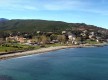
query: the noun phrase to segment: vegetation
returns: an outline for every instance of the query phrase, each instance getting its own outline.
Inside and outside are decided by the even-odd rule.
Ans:
[[[106,29],[101,28],[93,25],[89,25],[82,23],[68,23],[59,21],[55,21],[37,20],[17,20],[19,19],[14,20],[0,19],[0,52],[14,52],[30,50],[37,49],[44,47],[56,46],[69,45],[76,45],[88,43],[91,44],[97,44],[101,42],[108,42],[108,30]]]
[[[85,23],[69,23],[58,21],[53,21],[39,20],[24,20],[18,19],[14,19],[12,20],[8,20],[0,21],[0,30],[3,31],[7,31],[5,32],[10,31],[17,32],[15,31],[24,32],[33,32],[38,31],[42,31],[46,32],[44,31],[49,32],[47,31],[52,32],[60,32],[64,30],[73,30],[73,29],[81,27],[81,28],[85,28],[88,29],[86,28],[92,29],[96,29],[94,30],[99,29],[103,29],[98,27],[97,26],[84,24]]]
[[[30,50],[34,49],[34,47],[26,45],[18,44],[7,43],[0,46],[0,52],[10,52],[21,51],[24,50],[22,51],[26,50]]]
[[[94,40],[87,40],[84,42],[91,44],[97,44],[99,43]]]

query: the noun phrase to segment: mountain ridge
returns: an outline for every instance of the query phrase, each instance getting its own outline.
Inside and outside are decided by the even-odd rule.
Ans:
[[[16,31],[26,32],[39,31],[48,31],[46,32],[50,31],[53,32],[58,31],[56,32],[66,30],[72,30],[74,28],[79,28],[92,29],[96,30],[99,29],[103,30],[107,30],[107,29],[99,27],[92,25],[88,25],[84,23],[69,23],[61,21],[54,21],[48,20],[34,19],[13,19],[9,20],[4,18],[0,18],[0,31],[7,31],[5,30]]]
[[[0,22],[4,22],[9,20],[5,18],[0,18]]]

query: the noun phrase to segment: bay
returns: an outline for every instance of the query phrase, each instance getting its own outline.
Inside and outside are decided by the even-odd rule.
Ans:
[[[82,48],[71,48],[65,49],[49,52],[43,53],[43,54],[27,56],[23,57],[10,59],[6,60],[0,61],[0,80],[108,80],[108,46],[103,46],[105,47],[100,47]]]

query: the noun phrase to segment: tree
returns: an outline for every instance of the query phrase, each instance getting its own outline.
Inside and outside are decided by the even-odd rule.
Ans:
[[[57,35],[56,34],[52,34],[50,37],[51,41],[53,40],[57,40]]]
[[[42,44],[46,44],[47,42],[48,41],[46,36],[44,35],[43,35],[40,37],[41,41]]]
[[[65,43],[66,41],[66,36],[64,35],[58,35],[57,40],[62,43]]]
[[[78,37],[77,36],[76,41],[78,44],[81,43],[81,37]]]

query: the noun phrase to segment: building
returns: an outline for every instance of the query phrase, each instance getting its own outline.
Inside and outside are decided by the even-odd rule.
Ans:
[[[71,44],[76,44],[77,43],[76,40],[76,36],[70,32],[68,32],[68,36],[69,42],[73,43]]]
[[[27,38],[24,38],[20,36],[8,36],[10,37],[6,37],[6,42],[15,42],[24,43],[26,39]]]

